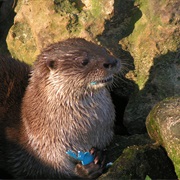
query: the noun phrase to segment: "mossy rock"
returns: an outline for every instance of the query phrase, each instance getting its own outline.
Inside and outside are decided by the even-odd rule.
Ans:
[[[76,1],[69,0],[65,1],[59,0],[47,0],[29,1],[19,0],[15,9],[16,15],[14,19],[14,24],[11,28],[7,37],[8,48],[14,58],[25,61],[30,64],[34,61],[41,50],[50,44],[69,38],[76,37],[81,37],[90,40],[95,41],[97,35],[103,33],[105,20],[110,18],[113,10],[113,6],[114,0],[107,1],[103,0],[97,1],[93,0],[83,1],[76,0]]]
[[[126,148],[123,152],[121,156],[115,161],[113,165],[106,174],[102,175],[99,179],[101,180],[116,179],[120,179],[124,180],[131,179],[144,179],[148,176],[153,179],[175,179],[177,178],[175,173],[174,172],[173,166],[171,162],[166,155],[166,154],[163,149],[159,147],[150,145],[145,145],[147,146],[131,146]]]
[[[107,150],[107,162],[113,162],[113,165],[108,169],[109,170],[97,179],[144,179],[149,176],[151,178],[157,179],[160,178],[166,178],[172,179],[176,178],[176,174],[175,174],[173,165],[169,158],[167,157],[166,153],[163,149],[158,146],[151,145],[155,142],[151,140],[147,134],[135,134],[137,135],[125,136],[115,136],[114,139],[110,145]]]
[[[168,155],[172,161],[174,165],[177,176],[180,178],[180,97],[175,97],[171,98],[168,98],[162,101],[156,105],[150,113],[147,119],[146,124],[147,129],[149,134],[152,139],[156,141],[159,145],[163,146],[167,152]]]
[[[126,108],[124,118],[124,123],[128,130],[130,134],[142,133],[146,132],[145,120],[150,111],[154,105],[165,98],[173,96],[180,95],[180,79],[179,81],[180,73],[180,58],[179,54],[180,34],[179,22],[180,14],[178,13],[180,4],[180,1],[178,0],[173,1],[169,0],[160,1],[156,0],[136,0],[135,3],[139,8],[141,10],[142,14],[141,18],[135,23],[135,27],[132,33],[127,37],[121,40],[120,43],[124,49],[128,50],[134,58],[135,70],[128,73],[130,77],[130,75],[137,86],[131,97]]]

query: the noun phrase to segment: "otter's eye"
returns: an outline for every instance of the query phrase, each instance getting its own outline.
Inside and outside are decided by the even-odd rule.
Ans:
[[[82,60],[81,64],[84,66],[85,66],[89,63],[89,59],[87,58],[83,60]]]
[[[55,69],[56,69],[56,62],[53,60],[47,60],[46,62],[47,66],[50,70]]]

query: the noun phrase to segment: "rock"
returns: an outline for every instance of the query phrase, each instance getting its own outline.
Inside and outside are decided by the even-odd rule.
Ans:
[[[149,138],[148,134],[136,134],[138,135],[124,136],[116,135],[110,145],[108,146],[107,151],[107,162],[115,162],[113,161],[117,160],[124,150],[125,149],[128,147],[136,145],[136,146],[140,146],[149,145],[153,143],[153,141]]]
[[[113,165],[106,174],[104,174],[99,178],[97,178],[101,180],[110,179],[120,179],[124,180],[129,179],[144,179],[148,176],[153,179],[175,179],[177,178],[175,173],[174,172],[171,162],[166,155],[166,153],[159,147],[154,146],[150,145],[145,145],[147,146],[132,146],[125,149],[122,154],[115,162]]]
[[[158,146],[153,145],[154,141],[151,140],[147,134],[140,134],[142,135],[135,134],[137,135],[125,136],[115,136],[114,139],[110,145],[107,150],[107,162],[113,162],[113,166],[109,168],[107,172],[98,178],[98,179],[102,180],[107,179],[144,179],[147,175],[151,178],[157,179],[160,178],[173,179],[177,178],[174,169],[173,165],[171,161],[167,156],[164,150]]]
[[[174,98],[169,98],[162,101],[156,105],[150,113],[147,119],[146,124],[148,132],[151,138],[156,141],[159,145],[163,146],[167,152],[168,155],[172,161],[174,165],[177,176],[180,178],[180,97],[172,97]]]
[[[147,175],[151,178],[156,179],[173,179],[177,178],[174,169],[173,165],[171,161],[167,156],[165,151],[161,148],[157,146],[152,145],[154,141],[150,140],[149,136],[146,134],[126,136],[116,136],[108,148],[107,154],[109,158],[109,162],[114,162],[107,172],[97,179],[144,179]]]
[[[160,57],[154,59],[154,65],[151,67],[150,72],[149,79],[146,83],[145,87],[140,91],[136,90],[132,95],[129,101],[125,111],[124,119],[124,123],[128,130],[130,134],[147,132],[146,131],[145,122],[145,120],[148,114],[155,104],[167,97],[176,96],[180,95],[180,79],[179,81],[180,73],[180,57],[178,52],[169,52],[168,54],[160,56]]]
[[[173,1],[169,0],[166,0],[162,2],[157,0],[150,0],[146,1],[142,0],[136,0],[135,3],[140,9],[142,13],[141,18],[135,23],[135,27],[132,33],[127,37],[122,39],[120,43],[124,49],[130,52],[134,59],[135,70],[130,71],[126,76],[131,78],[137,85],[131,96],[125,111],[124,116],[124,123],[128,130],[130,134],[142,133],[146,132],[145,120],[150,111],[155,104],[167,97],[175,96],[180,94],[180,51],[178,48],[180,44],[180,27],[179,23],[180,13],[180,1],[178,0]]]
[[[114,2],[114,11],[113,15],[111,19],[106,21],[105,28],[102,34],[98,36],[98,40],[103,46],[108,48],[115,55],[121,59],[122,63],[122,67],[121,71],[114,81],[114,85],[112,88],[112,96],[113,102],[115,105],[116,112],[115,133],[121,135],[127,135],[128,133],[126,129],[126,127],[124,127],[123,122],[124,110],[127,105],[130,96],[136,87],[137,86],[131,76],[127,74],[130,71],[134,70],[133,58],[129,52],[125,49],[122,49],[121,44],[119,44],[119,40],[123,39],[125,37],[129,36],[132,32],[134,28],[135,23],[141,18],[142,14],[138,7],[134,5],[134,1],[124,0],[118,0]],[[125,78],[124,76],[127,73]]]
[[[8,48],[14,58],[25,61],[25,62],[32,63],[41,50],[43,48],[52,43],[72,37],[80,37],[85,38],[88,40],[95,40],[97,35],[103,33],[105,20],[110,18],[112,14],[113,10],[113,6],[114,0],[105,1],[103,0],[95,1],[97,0],[79,0],[73,1],[69,0],[65,1],[61,0],[40,0],[36,1],[24,0],[18,0],[17,7],[16,5],[15,12],[17,13],[14,20],[14,24],[11,28],[8,35],[7,40]]]
[[[12,0],[0,0],[0,54],[6,55],[10,55],[10,54],[7,48],[7,44],[5,43],[8,32],[10,28],[13,25],[14,15],[15,17],[14,8],[16,4],[16,1]]]

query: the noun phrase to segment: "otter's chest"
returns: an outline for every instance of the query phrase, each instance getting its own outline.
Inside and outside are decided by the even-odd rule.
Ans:
[[[108,144],[111,140],[113,135],[113,128],[115,115],[113,103],[112,104],[111,98],[108,92],[105,91],[100,94],[96,94],[81,101],[77,104],[76,109],[74,109],[74,113],[69,113],[69,118],[71,122],[69,125],[70,135],[69,133],[70,144],[74,146],[74,149],[81,150],[86,150],[86,151],[93,147],[96,147],[101,149],[108,145]]]

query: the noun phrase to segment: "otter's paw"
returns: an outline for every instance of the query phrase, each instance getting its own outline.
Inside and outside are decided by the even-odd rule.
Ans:
[[[80,177],[85,178],[95,178],[99,177],[102,173],[104,169],[106,155],[105,157],[105,150],[101,151],[95,148],[91,148],[90,152],[94,157],[94,161],[92,163],[85,165],[80,164],[80,163],[76,165],[75,170],[76,174]]]
[[[99,166],[101,165],[97,164],[94,164],[94,162],[91,163],[87,165],[77,164],[75,168],[75,172],[79,177],[84,178],[91,178],[91,179],[99,177],[102,173],[103,172],[103,168]]]

